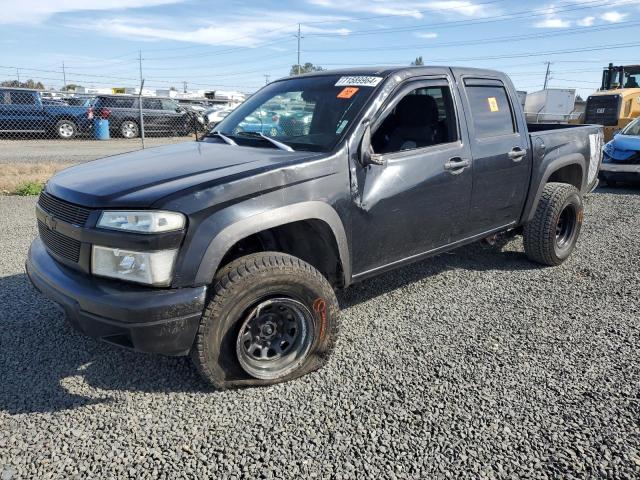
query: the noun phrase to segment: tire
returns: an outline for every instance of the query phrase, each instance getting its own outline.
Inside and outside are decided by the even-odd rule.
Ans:
[[[58,138],[65,140],[73,139],[77,134],[77,125],[72,120],[66,119],[61,119],[56,123],[55,132]]]
[[[527,257],[531,260],[544,265],[553,266],[560,265],[569,257],[575,247],[580,231],[584,214],[582,198],[579,192],[574,186],[561,183],[548,183],[544,188],[533,219],[524,227],[524,246]]]
[[[120,135],[125,138],[137,138],[140,134],[138,123],[132,120],[124,120],[120,125]]]
[[[219,270],[214,280],[213,294],[201,318],[199,329],[191,352],[192,360],[203,378],[217,389],[248,386],[266,386],[294,379],[316,370],[325,364],[333,348],[338,329],[338,304],[332,287],[322,274],[309,264],[293,256],[275,252],[262,252],[241,257]]]

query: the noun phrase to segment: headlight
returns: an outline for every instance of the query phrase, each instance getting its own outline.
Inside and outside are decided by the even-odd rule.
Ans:
[[[171,281],[174,263],[177,255],[176,249],[151,252],[139,252],[93,245],[92,250],[92,262],[91,269],[93,274],[128,281],[159,286],[168,286]]]
[[[161,211],[104,211],[101,215],[96,227],[144,233],[157,233],[178,230],[184,228],[186,222],[183,214],[175,212]]]

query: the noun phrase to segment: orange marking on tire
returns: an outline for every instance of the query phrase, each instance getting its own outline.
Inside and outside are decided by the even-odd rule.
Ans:
[[[313,303],[313,309],[315,312],[320,314],[321,320],[320,337],[322,338],[324,334],[326,327],[327,320],[326,315],[326,303],[324,299],[318,298]]]

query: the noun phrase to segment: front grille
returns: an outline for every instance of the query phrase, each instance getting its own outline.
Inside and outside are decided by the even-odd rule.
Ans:
[[[45,224],[38,220],[38,228],[40,237],[48,250],[63,258],[76,263],[79,261],[81,243],[74,239],[66,236],[56,231],[50,230]]]
[[[38,203],[42,209],[56,218],[68,223],[83,227],[92,210],[75,205],[59,199],[43,192],[40,196]]]
[[[604,95],[600,96],[592,96],[588,98],[585,113],[585,124],[597,124],[605,126],[616,126],[618,122],[620,107],[620,103],[621,97],[618,95]]]

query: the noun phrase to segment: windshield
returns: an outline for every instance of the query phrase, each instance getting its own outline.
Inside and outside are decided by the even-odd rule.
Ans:
[[[376,77],[344,77],[337,75],[328,75],[305,78],[296,78],[272,83],[258,92],[228,115],[228,116],[213,129],[236,141],[239,145],[270,146],[260,134],[264,135],[287,145],[295,150],[320,151],[329,151],[333,149],[344,133],[353,122],[381,79]],[[359,86],[351,85],[355,82]]]
[[[636,136],[640,136],[640,117],[627,125],[627,126],[619,133],[623,135]]]

